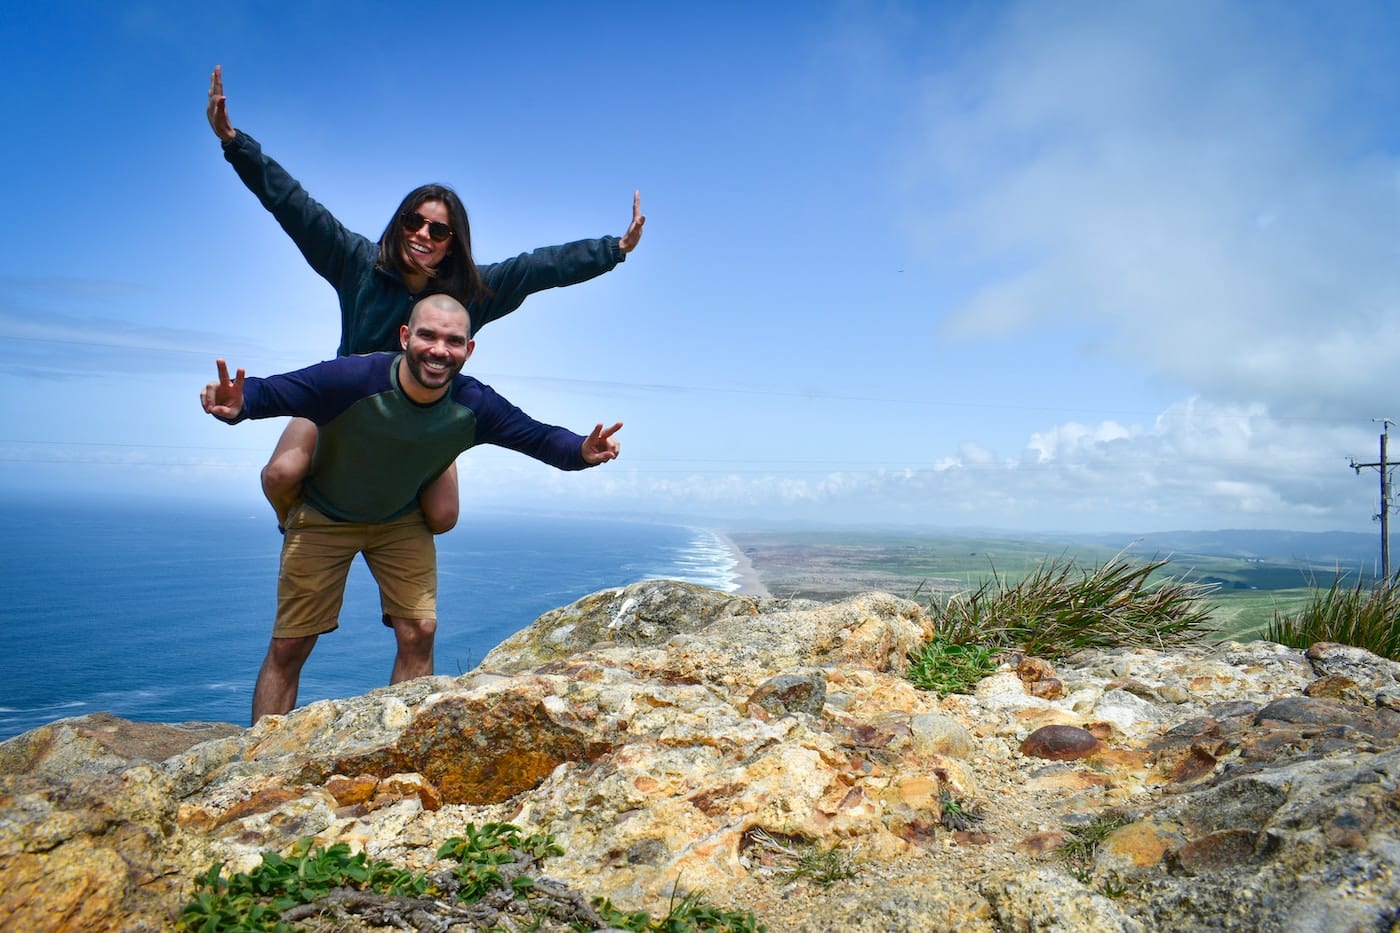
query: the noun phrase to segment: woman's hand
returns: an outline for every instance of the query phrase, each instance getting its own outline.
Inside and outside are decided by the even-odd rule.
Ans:
[[[212,74],[208,95],[207,116],[210,125],[216,135],[223,141],[232,141],[236,136],[236,131],[229,121],[226,108],[226,98],[223,91],[221,71],[221,66],[216,65]]]

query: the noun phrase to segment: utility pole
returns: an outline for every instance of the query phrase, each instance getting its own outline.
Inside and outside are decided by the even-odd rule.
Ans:
[[[1390,470],[1393,465],[1387,459],[1388,428],[1393,422],[1389,419],[1371,419],[1375,422],[1383,423],[1383,430],[1379,438],[1380,454],[1378,463],[1359,464],[1353,459],[1350,464],[1359,476],[1361,468],[1377,468],[1380,475],[1380,511],[1376,517],[1380,521],[1382,543],[1381,547],[1382,579],[1385,586],[1390,586],[1388,517],[1390,498]]]

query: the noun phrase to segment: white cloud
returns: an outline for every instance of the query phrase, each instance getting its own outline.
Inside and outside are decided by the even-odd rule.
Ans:
[[[1357,427],[1329,428],[1303,419],[1274,419],[1262,405],[1218,405],[1194,397],[1170,407],[1145,426],[1069,422],[1034,432],[1016,455],[1006,456],[973,444],[962,444],[956,453],[917,468],[828,471],[807,477],[738,470],[725,473],[651,471],[647,462],[610,465],[583,478],[531,466],[503,469],[474,452],[463,459],[463,498],[490,504],[525,495],[531,504],[575,510],[649,510],[659,514],[703,514],[726,520],[806,519],[849,524],[917,524],[925,527],[973,525],[1021,530],[1092,530],[1137,532],[1191,528],[1275,527],[1302,530],[1367,530],[1377,505],[1374,470],[1357,475],[1348,465],[1350,456],[1367,463],[1375,459],[1376,434]]]
[[[1385,102],[1372,100],[1380,39],[1367,32],[1375,12],[1362,3],[1326,10],[1301,6],[1289,14],[1236,4],[1025,4],[1020,4],[958,59],[928,78],[923,104],[924,144],[909,158],[911,200],[941,251],[957,250],[982,279],[945,323],[949,334],[996,336],[1031,328],[1087,327],[1100,336],[1093,349],[1220,401],[1265,402],[1276,412],[1353,417],[1374,415],[1400,362],[1400,338],[1392,324],[1400,310],[1400,168]]]

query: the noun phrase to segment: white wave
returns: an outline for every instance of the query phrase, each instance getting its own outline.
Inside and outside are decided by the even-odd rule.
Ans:
[[[708,529],[690,528],[692,539],[685,545],[670,552],[663,566],[652,568],[642,579],[668,578],[681,580],[726,592],[735,592],[741,588],[741,577],[736,571],[738,564],[732,549],[724,539]]]
[[[57,709],[75,709],[89,705],[83,700],[67,700],[67,703],[50,703],[44,706],[0,706],[0,713],[18,713],[22,714],[37,713],[49,713]]]
[[[76,708],[87,706],[85,701],[68,701],[62,703],[29,707],[0,707],[0,713],[18,713],[23,714],[45,712],[56,710]]]

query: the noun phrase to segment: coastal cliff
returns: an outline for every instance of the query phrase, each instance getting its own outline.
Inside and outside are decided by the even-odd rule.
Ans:
[[[579,905],[601,895],[623,909],[664,913],[675,897],[696,891],[723,910],[748,911],[771,931],[952,930],[1391,930],[1400,914],[1400,665],[1356,648],[1323,644],[1304,652],[1265,642],[1085,652],[1055,664],[1012,654],[968,696],[919,692],[903,676],[907,655],[933,633],[921,605],[877,592],[829,603],[733,595],[666,580],[597,593],[539,618],[464,676],[425,678],[346,700],[319,702],[244,730],[223,724],[149,725],[96,716],[57,722],[0,744],[0,914],[14,930],[171,930],[198,877],[217,863],[240,872],[310,836],[423,873],[441,869],[440,844],[493,821],[552,836],[564,851],[542,861],[541,872]],[[809,853],[830,855],[825,876],[800,869]],[[336,929],[377,928],[342,916]],[[509,911],[491,921],[510,930]]]

